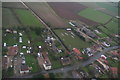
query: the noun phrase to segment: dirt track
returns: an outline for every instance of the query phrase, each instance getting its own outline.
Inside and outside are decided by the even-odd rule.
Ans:
[[[42,20],[43,18],[43,22],[44,21],[48,24],[52,26],[50,27],[60,27],[58,28],[63,27],[67,27],[67,22],[66,22],[56,14],[48,4],[44,2],[31,2],[33,3],[28,2],[30,3],[25,3],[28,7],[32,9]]]
[[[73,3],[69,2],[58,2],[60,3],[54,2],[49,2],[48,4],[52,7],[55,12],[60,16],[67,19],[73,19],[73,20],[77,19],[87,24],[88,25],[94,25],[98,23],[93,21],[92,21],[78,15],[78,11],[79,13],[80,11],[85,9],[86,8],[88,7],[82,5],[78,3],[72,2]]]

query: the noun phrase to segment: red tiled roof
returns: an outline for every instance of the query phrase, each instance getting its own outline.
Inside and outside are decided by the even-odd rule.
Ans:
[[[118,70],[118,68],[116,67],[110,67],[110,71],[111,70],[113,74],[117,74]]]
[[[83,57],[77,56],[79,59],[85,59]]]
[[[73,51],[78,54],[82,54],[81,53],[77,48],[73,48]]]
[[[11,46],[12,47],[8,47],[8,55],[11,55],[12,56],[17,54],[18,48],[19,47],[15,47]]]
[[[114,55],[120,56],[120,54],[119,54],[115,52],[111,53]]]

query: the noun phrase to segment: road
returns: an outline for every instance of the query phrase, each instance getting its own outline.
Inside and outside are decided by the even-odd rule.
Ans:
[[[35,75],[49,73],[56,73],[65,72],[77,69],[81,67],[84,67],[90,64],[95,61],[96,61],[96,59],[100,58],[102,54],[104,54],[109,51],[116,49],[120,49],[120,46],[112,46],[114,47],[105,48],[103,51],[99,52],[88,60],[82,63],[79,63],[75,65],[71,66],[63,67],[64,68],[55,69],[47,71],[43,71],[31,74],[17,77],[18,78],[31,78]],[[14,78],[16,78],[16,76],[11,77]]]

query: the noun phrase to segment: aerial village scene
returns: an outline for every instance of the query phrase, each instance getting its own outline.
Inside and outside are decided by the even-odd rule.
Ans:
[[[24,2],[3,2],[2,5],[2,43],[2,78],[75,78],[79,79],[90,78],[114,78],[117,80],[120,76],[120,48],[119,43],[120,35],[118,25],[120,17],[118,13],[118,9],[120,9],[120,6],[118,2],[80,2]]]

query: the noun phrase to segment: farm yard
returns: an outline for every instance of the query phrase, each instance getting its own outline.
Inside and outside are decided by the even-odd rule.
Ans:
[[[68,25],[66,21],[66,20],[63,19],[58,16],[54,11],[48,4],[44,2],[39,2],[41,3],[36,2],[32,3],[34,2],[30,3],[31,2],[28,3],[24,3],[33,10],[42,20],[46,22],[46,24],[47,24],[51,27],[57,27],[62,28],[60,27],[64,28],[62,27],[68,27]]]
[[[99,23],[103,23],[103,24],[110,20],[112,17],[99,11],[89,8],[88,8],[84,10],[79,12],[79,15],[88,19],[95,21]]]
[[[87,8],[87,7],[78,3],[72,2],[74,3],[66,2],[65,3],[59,2],[60,3],[54,2],[50,2],[48,3],[57,14],[62,17],[66,19],[79,20],[89,25],[94,25],[98,24],[94,21],[90,20],[78,15],[78,12],[83,10]]]
[[[53,31],[55,31],[55,32],[60,38],[68,48],[68,49],[72,50],[73,48],[77,48],[81,50],[81,49],[89,47],[90,45],[91,44],[87,43],[79,38],[79,37],[72,32],[67,32],[67,31],[63,29],[62,31],[62,29],[58,30],[57,29]]]

